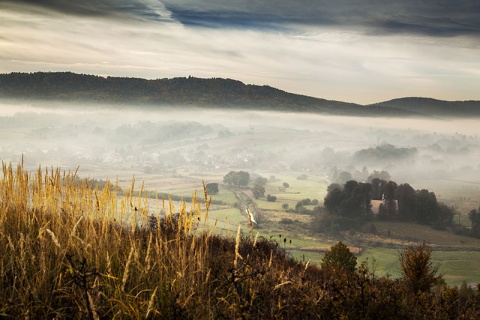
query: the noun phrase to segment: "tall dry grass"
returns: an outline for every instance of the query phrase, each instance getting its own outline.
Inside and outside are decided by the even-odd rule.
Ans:
[[[196,223],[204,214],[195,200],[189,212],[184,204],[181,208],[177,219],[170,215],[162,220],[162,227],[149,228],[148,202],[143,198],[141,191],[133,198],[134,180],[125,197],[118,199],[115,190],[108,185],[101,190],[92,187],[88,180],[74,184],[76,173],[63,173],[58,169],[38,169],[35,174],[28,174],[20,164],[16,167],[2,163],[3,176],[0,182],[0,246],[3,250],[0,261],[1,300],[0,314],[26,318],[42,315],[48,317],[76,314],[80,317],[97,318],[101,315],[115,317],[142,317],[160,315],[169,312],[155,302],[174,300],[180,311],[187,306],[191,297],[191,288],[202,284],[208,275],[205,265],[205,254],[208,242],[201,238],[191,237]],[[150,222],[155,221],[160,225],[159,216],[150,218]]]
[[[184,203],[174,215],[171,202],[158,200],[156,212],[165,211],[166,206],[172,207],[166,216],[151,215],[141,187],[134,192],[136,182],[120,196],[109,183],[101,190],[86,179],[79,183],[75,172],[62,173],[59,169],[39,169],[33,173],[26,172],[21,164],[16,167],[2,163],[2,175],[0,182],[0,318],[27,319],[302,319],[383,319],[423,318],[438,319],[453,318],[471,319],[480,317],[480,294],[439,284],[434,290],[418,294],[409,290],[404,281],[376,277],[363,264],[352,273],[336,273],[290,259],[276,242],[254,235],[252,223],[246,237],[238,227],[235,239],[216,235],[207,222],[210,199],[205,192],[205,208],[201,206],[195,194],[190,209]]]
[[[175,215],[170,201],[158,200],[157,213],[169,206],[171,211],[164,217],[149,213],[147,197],[142,196],[143,185],[136,193],[134,179],[131,188],[119,196],[109,183],[100,190],[87,180],[79,183],[75,172],[62,172],[58,169],[39,168],[35,173],[27,173],[21,164],[15,167],[2,163],[3,176],[0,182],[0,247],[3,252],[0,259],[0,282],[2,290],[0,302],[0,316],[10,316],[16,318],[186,318],[216,318],[220,316],[234,318],[257,298],[254,293],[247,301],[244,297],[265,274],[267,269],[254,265],[253,259],[271,261],[274,248],[267,244],[262,251],[250,251],[259,244],[241,236],[239,227],[236,239],[225,239],[214,234],[207,222],[210,199],[205,192],[205,208],[202,207],[195,194],[190,208],[184,203]],[[273,285],[281,284],[286,275],[282,275]],[[285,257],[279,250],[275,255]]]

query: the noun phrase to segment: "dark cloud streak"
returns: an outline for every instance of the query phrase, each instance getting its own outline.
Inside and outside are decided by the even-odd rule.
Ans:
[[[113,18],[135,19],[152,20],[164,20],[165,17],[163,17],[153,10],[147,1],[139,0],[135,1],[117,0],[84,0],[80,1],[62,0],[0,0],[0,4],[7,3],[16,6],[18,10],[27,9],[26,6],[30,8],[46,9],[51,12],[75,16],[86,17]]]
[[[79,1],[63,0],[0,0],[0,4],[5,3],[17,6],[18,10],[23,10],[26,6],[46,9],[50,11],[69,15],[156,21],[161,21],[167,19],[154,8],[160,6],[167,9],[175,20],[189,27],[287,30],[299,25],[325,27],[333,27],[380,35],[399,34],[409,34],[442,37],[461,36],[480,37],[480,0],[406,0],[400,1],[366,0],[362,1],[350,0],[339,0],[335,1],[325,0],[256,0],[246,1],[212,0],[86,0]]]
[[[239,2],[232,2],[225,0],[210,1],[194,0],[165,0],[165,5],[175,19],[186,25],[216,28],[228,27],[239,28],[275,28],[279,26],[298,25],[329,27],[337,27],[356,30],[374,34],[414,34],[441,37],[459,36],[463,35],[472,36],[480,36],[480,2],[476,0],[462,0],[458,1],[446,0],[427,1],[409,0],[395,2],[380,0],[355,1],[351,0],[328,1],[324,0],[315,1],[303,0],[294,1],[282,0],[274,0]]]

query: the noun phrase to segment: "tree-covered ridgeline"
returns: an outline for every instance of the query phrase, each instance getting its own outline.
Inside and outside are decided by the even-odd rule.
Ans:
[[[125,77],[106,77],[68,72],[45,72],[23,73],[16,72],[7,74],[0,74],[0,98],[71,102],[97,102],[122,106],[133,105],[230,108],[242,108],[302,112],[310,112],[341,115],[362,116],[421,116],[444,115],[461,117],[480,116],[480,101],[443,101],[420,98],[399,99],[370,105],[365,105],[329,100],[291,93],[265,85],[245,84],[237,80],[218,78],[207,79],[191,77],[148,79]]]

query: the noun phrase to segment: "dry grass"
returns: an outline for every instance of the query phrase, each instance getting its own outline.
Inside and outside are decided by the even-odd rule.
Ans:
[[[215,235],[215,226],[208,226],[210,201],[205,192],[203,209],[195,193],[190,209],[183,203],[174,212],[172,203],[163,198],[157,201],[156,212],[168,212],[163,218],[149,213],[149,201],[143,194],[143,185],[135,190],[135,182],[120,196],[108,185],[100,190],[87,180],[77,183],[76,173],[63,173],[58,169],[40,169],[32,174],[25,171],[22,165],[15,167],[2,163],[3,175],[0,181],[0,247],[3,253],[0,257],[0,317],[20,319],[135,319],[143,318],[176,319],[273,319],[406,318],[417,318],[428,313],[431,319],[443,319],[447,314],[442,310],[458,310],[458,315],[479,316],[480,299],[473,295],[471,308],[461,309],[457,298],[439,300],[434,294],[423,297],[422,304],[412,305],[411,295],[403,289],[402,283],[386,278],[374,278],[363,265],[352,275],[332,274],[315,266],[290,259],[276,242],[257,236],[252,223],[245,237],[239,225],[235,239]]]
[[[183,203],[176,215],[166,199],[158,200],[157,208],[169,212],[163,219],[156,215],[149,217],[148,199],[142,196],[143,185],[134,192],[135,180],[121,198],[109,185],[100,190],[86,180],[81,183],[75,182],[76,173],[63,173],[58,169],[39,169],[31,175],[20,164],[15,168],[3,162],[3,177],[0,181],[0,245],[4,253],[0,259],[0,275],[3,292],[0,301],[0,315],[18,318],[62,318],[72,314],[74,318],[135,318],[158,317],[164,318],[193,317],[208,318],[221,314],[229,318],[240,309],[239,284],[260,275],[259,268],[250,264],[255,252],[248,252],[248,245],[257,246],[253,239],[241,237],[239,227],[236,240],[220,238],[207,224],[210,199],[205,198],[205,207],[201,208],[195,194],[190,209]],[[274,255],[285,260],[285,255],[271,243],[265,249],[265,262]],[[282,284],[284,275],[275,285]]]

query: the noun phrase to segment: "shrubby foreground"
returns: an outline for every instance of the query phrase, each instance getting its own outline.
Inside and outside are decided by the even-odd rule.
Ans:
[[[355,258],[341,242],[332,248],[321,266],[291,259],[275,241],[263,238],[256,238],[252,228],[243,235],[239,226],[235,239],[215,234],[215,226],[207,226],[209,200],[205,192],[205,208],[193,196],[191,209],[181,206],[178,215],[168,214],[164,217],[151,216],[141,191],[134,194],[134,180],[130,190],[124,190],[124,195],[118,199],[114,188],[107,185],[101,189],[86,180],[79,185],[74,173],[62,173],[58,170],[39,170],[34,174],[27,173],[20,164],[16,169],[3,163],[3,176],[0,182],[0,245],[3,251],[0,261],[0,315],[9,318],[105,319],[114,318],[210,319],[340,319],[423,319],[471,319],[480,317],[480,295],[476,290],[446,286],[430,260],[431,249],[424,245],[406,248],[400,255],[403,278],[376,277],[374,267],[365,264],[357,265]],[[157,209],[165,209],[165,201],[159,201]]]

